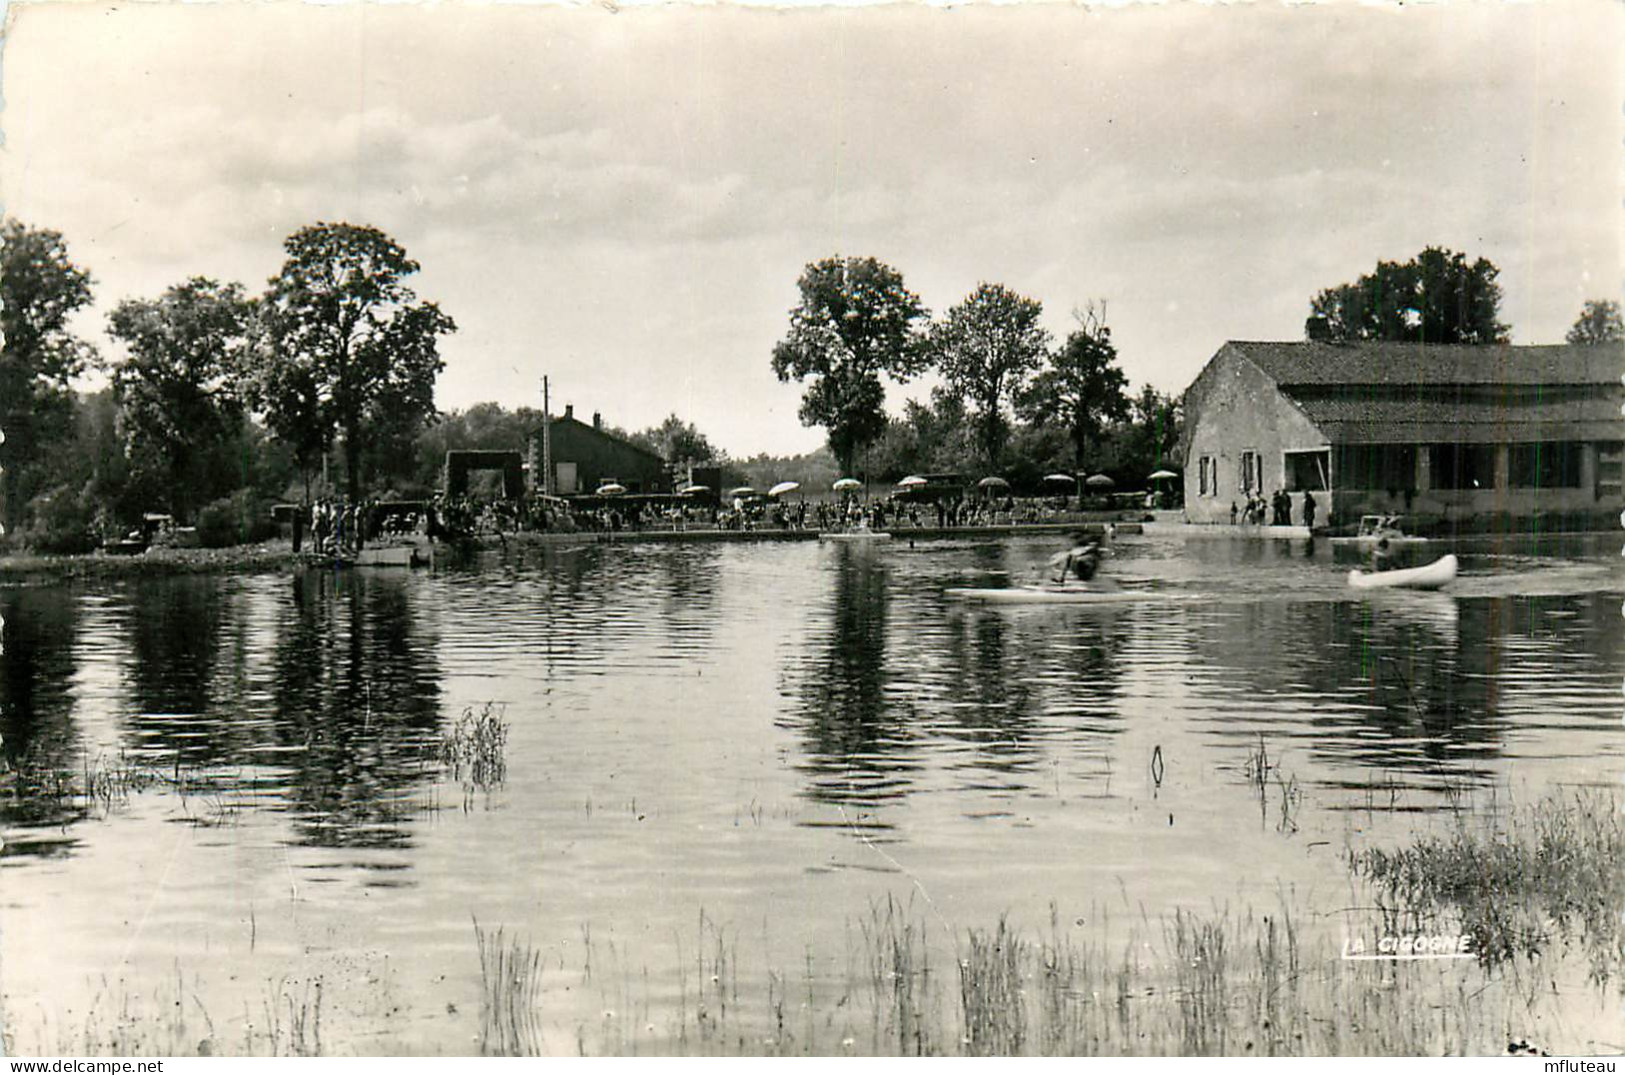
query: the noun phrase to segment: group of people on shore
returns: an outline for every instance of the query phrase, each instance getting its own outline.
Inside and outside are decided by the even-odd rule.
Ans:
[[[1229,512],[1231,525],[1263,525],[1292,526],[1292,495],[1284,490],[1277,490],[1266,501],[1261,489],[1256,496],[1249,494],[1241,507],[1233,500]],[[1313,529],[1318,508],[1312,493],[1306,492],[1303,496],[1302,525]]]

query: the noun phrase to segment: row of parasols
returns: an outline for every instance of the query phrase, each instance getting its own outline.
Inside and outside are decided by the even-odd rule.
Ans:
[[[1055,488],[1066,487],[1075,488],[1079,482],[1075,476],[1063,473],[1052,473],[1040,479],[1044,485]],[[906,491],[919,489],[931,484],[928,478],[912,474],[898,482],[895,488]],[[1083,483],[1087,488],[1104,489],[1115,487],[1114,479],[1104,474],[1095,474],[1084,478]],[[832,490],[839,493],[855,492],[864,488],[864,483],[855,478],[841,478],[833,483]],[[777,498],[801,488],[801,482],[785,481],[772,486],[765,494],[771,498]],[[984,490],[1009,489],[1010,483],[1000,476],[988,476],[978,480],[977,487]],[[728,490],[726,494],[729,499],[741,499],[761,495],[754,487],[745,486]],[[595,493],[601,496],[625,494],[625,486],[612,482],[599,486]],[[709,486],[701,484],[690,484],[679,490],[679,495],[696,496],[713,492]],[[1158,470],[1147,477],[1152,482],[1176,479],[1179,475],[1167,470]]]

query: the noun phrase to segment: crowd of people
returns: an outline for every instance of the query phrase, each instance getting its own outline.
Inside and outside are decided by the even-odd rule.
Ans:
[[[1232,501],[1229,514],[1231,524],[1292,526],[1292,511],[1293,507],[1291,494],[1283,490],[1277,490],[1266,500],[1261,490],[1256,496],[1249,494],[1242,506]],[[1315,525],[1317,504],[1312,493],[1305,493],[1303,497],[1302,524],[1312,529]]]
[[[376,542],[420,539],[447,541],[497,539],[520,532],[599,533],[702,529],[745,531],[767,530],[944,529],[966,527],[1046,523],[1072,518],[1070,498],[1017,499],[1009,495],[925,498],[905,495],[873,497],[845,494],[832,499],[774,498],[758,494],[727,500],[636,496],[570,499],[532,494],[514,498],[436,494],[426,500],[414,501],[325,497],[292,509],[294,550],[319,555],[351,555]]]

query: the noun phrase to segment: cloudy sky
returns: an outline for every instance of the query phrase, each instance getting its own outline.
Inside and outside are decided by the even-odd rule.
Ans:
[[[797,422],[798,385],[780,385],[769,368],[804,263],[839,252],[882,258],[939,314],[986,279],[1041,300],[1058,338],[1076,307],[1103,299],[1130,381],[1180,391],[1225,339],[1298,338],[1313,293],[1436,243],[1496,262],[1516,342],[1558,342],[1586,297],[1617,297],[1621,286],[1621,97],[1625,8],[1611,1],[1365,5],[844,7],[818,9],[247,4],[12,4],[4,49],[1,184],[7,214],[60,232],[97,281],[99,307],[81,326],[99,337],[111,304],[202,274],[259,287],[279,268],[285,236],[319,219],[376,224],[423,264],[415,287],[458,320],[437,394],[441,406],[538,404],[540,376],[551,375],[554,401],[635,429],[676,411],[736,455],[809,450],[823,439]]]

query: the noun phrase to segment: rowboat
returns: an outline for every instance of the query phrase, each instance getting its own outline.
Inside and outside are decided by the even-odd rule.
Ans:
[[[1432,563],[1418,568],[1388,570],[1377,572],[1366,572],[1356,569],[1349,572],[1348,581],[1351,588],[1368,589],[1401,587],[1420,589],[1438,589],[1455,579],[1458,569],[1458,562],[1455,555],[1449,554]]]
[[[1110,589],[1079,583],[1045,583],[1003,588],[951,588],[944,591],[948,597],[984,604],[1089,604],[1099,605],[1122,604],[1171,599],[1169,595],[1153,591]]]

